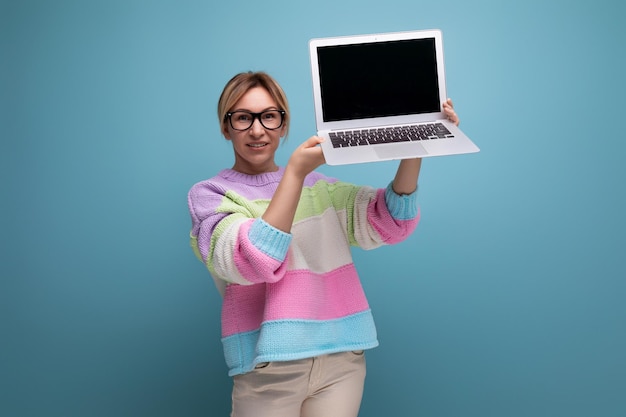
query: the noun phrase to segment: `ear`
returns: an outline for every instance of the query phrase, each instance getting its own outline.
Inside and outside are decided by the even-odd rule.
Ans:
[[[224,123],[222,126],[222,133],[225,139],[227,140],[231,140],[230,134],[228,130],[228,128]]]

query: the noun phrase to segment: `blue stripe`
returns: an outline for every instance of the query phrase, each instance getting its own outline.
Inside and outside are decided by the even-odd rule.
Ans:
[[[248,233],[250,241],[261,251],[267,255],[281,262],[284,261],[290,244],[292,239],[292,235],[284,232],[272,226],[260,218],[258,218],[253,223]]]
[[[389,211],[393,218],[397,220],[411,220],[416,218],[418,212],[417,199],[417,190],[411,194],[405,195],[399,195],[394,192],[392,186],[391,182],[385,190],[385,201]]]
[[[376,331],[370,310],[340,319],[327,321],[285,320],[267,322],[262,325],[260,330],[233,335],[222,339],[226,361],[231,376],[248,372],[252,370],[256,364],[263,362],[294,360],[343,351],[369,349],[378,346]]]

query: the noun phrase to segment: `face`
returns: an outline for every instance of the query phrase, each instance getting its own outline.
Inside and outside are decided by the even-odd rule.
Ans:
[[[224,129],[224,136],[232,142],[235,158],[234,170],[251,175],[277,171],[278,167],[273,159],[285,130],[284,126],[274,130],[265,129],[257,117],[249,129],[242,131],[234,130],[227,120]],[[263,87],[255,87],[247,92],[233,107],[230,111],[236,111],[241,110],[256,113],[272,109],[278,109],[277,105],[269,93]]]

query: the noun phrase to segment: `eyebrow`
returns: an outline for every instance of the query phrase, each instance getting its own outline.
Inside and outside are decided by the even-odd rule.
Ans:
[[[278,110],[280,109],[276,106],[271,106],[269,107],[264,109],[258,112],[254,112],[248,109],[235,109],[229,112],[231,112],[242,111],[252,113],[261,113],[265,111],[274,110]]]

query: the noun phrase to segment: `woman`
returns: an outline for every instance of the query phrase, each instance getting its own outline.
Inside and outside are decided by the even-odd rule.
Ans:
[[[218,115],[223,136],[232,143],[235,156],[233,168],[223,170],[211,179],[197,183],[190,190],[188,200],[192,220],[191,245],[199,259],[205,263],[223,296],[222,317],[222,338],[229,375],[233,376],[232,416],[277,417],[356,416],[360,406],[365,375],[365,351],[378,345],[374,321],[351,256],[351,245],[369,249],[402,241],[412,233],[419,220],[416,195],[421,159],[402,160],[392,182],[384,189],[352,185],[313,171],[325,162],[319,143],[324,139],[313,136],[296,148],[285,167],[278,167],[274,158],[281,139],[288,134],[290,115],[286,96],[276,81],[262,71],[237,74],[225,86],[218,103]],[[442,106],[449,119],[459,124],[450,100]]]

